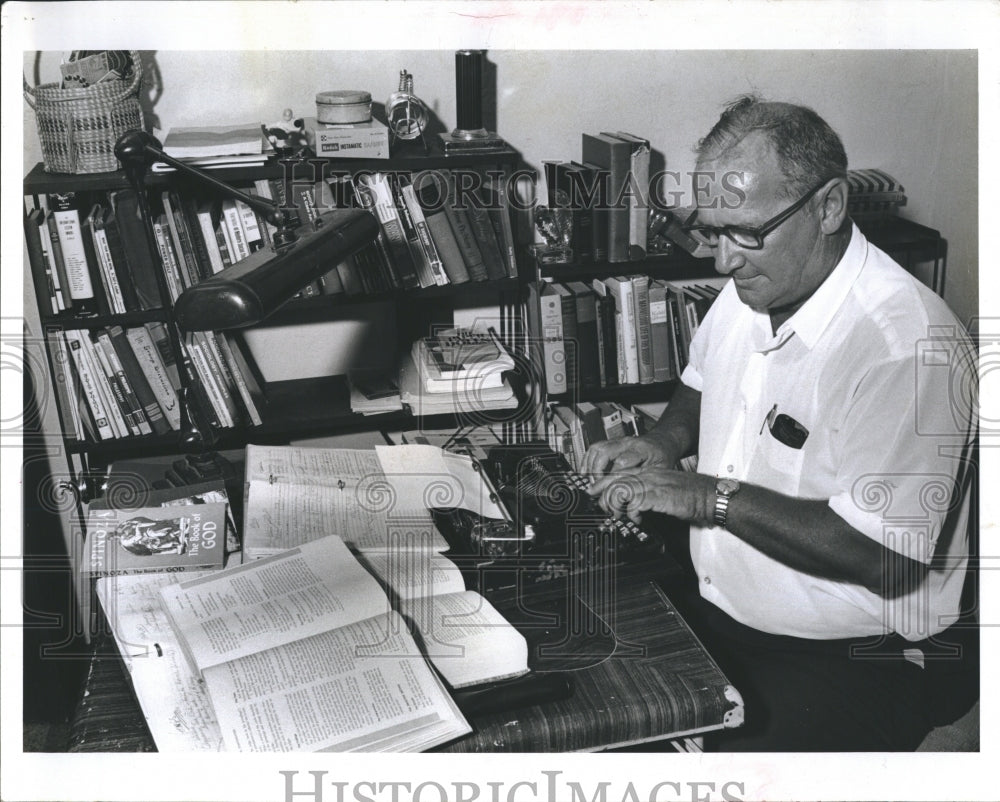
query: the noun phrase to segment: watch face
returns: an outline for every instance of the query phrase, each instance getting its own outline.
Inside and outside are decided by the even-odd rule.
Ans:
[[[732,495],[738,491],[740,487],[739,481],[727,478],[717,479],[716,488],[716,492],[720,495],[728,497]]]

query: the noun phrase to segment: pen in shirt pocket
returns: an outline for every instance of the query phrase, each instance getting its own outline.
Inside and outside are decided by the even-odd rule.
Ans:
[[[785,413],[778,413],[778,405],[774,404],[763,421],[760,431],[761,436],[766,427],[777,440],[785,445],[795,449],[801,449],[808,437],[809,432],[803,425]]]

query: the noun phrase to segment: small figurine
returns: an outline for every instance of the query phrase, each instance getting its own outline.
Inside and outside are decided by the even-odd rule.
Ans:
[[[282,119],[267,126],[261,125],[263,133],[278,155],[284,156],[300,154],[307,146],[307,140],[304,127],[304,122],[302,118],[293,119],[293,111],[289,108],[285,108],[282,114]]]

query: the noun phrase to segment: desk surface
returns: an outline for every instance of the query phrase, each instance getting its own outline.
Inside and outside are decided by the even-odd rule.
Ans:
[[[492,596],[494,603],[525,635],[529,645],[529,664],[535,672],[560,671],[570,675],[575,690],[571,698],[469,719],[475,732],[438,750],[460,752],[560,752],[599,749],[714,730],[742,723],[742,701],[648,571],[626,570],[568,576]],[[84,694],[72,723],[70,752],[155,751],[155,744],[136,701],[113,639],[108,637],[96,643]]]

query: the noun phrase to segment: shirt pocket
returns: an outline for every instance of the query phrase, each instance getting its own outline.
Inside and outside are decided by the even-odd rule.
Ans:
[[[793,448],[779,441],[766,427],[758,439],[748,478],[750,482],[759,484],[784,493],[793,494],[797,492],[801,478],[804,456],[804,448]]]

